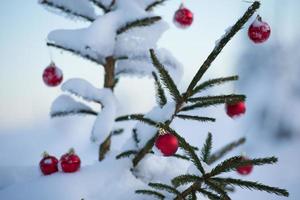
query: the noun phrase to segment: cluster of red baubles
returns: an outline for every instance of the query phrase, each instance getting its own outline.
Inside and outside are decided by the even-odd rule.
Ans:
[[[58,160],[55,156],[52,156],[46,153],[44,153],[42,160],[41,160],[39,165],[42,173],[45,175],[49,175],[58,172],[60,168],[63,172],[68,173],[72,173],[78,171],[80,167],[81,163],[81,161],[78,155],[77,156],[72,148],[69,152],[61,156],[61,157],[59,161]]]

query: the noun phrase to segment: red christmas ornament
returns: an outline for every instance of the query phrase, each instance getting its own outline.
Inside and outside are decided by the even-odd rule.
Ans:
[[[248,30],[248,35],[251,40],[255,43],[262,43],[269,39],[271,33],[271,29],[269,25],[265,22],[261,20],[263,19],[258,15],[256,19],[254,21],[250,26]]]
[[[225,109],[226,107],[226,112],[229,117],[234,118],[239,116],[245,113],[246,111],[246,107],[244,102],[237,102],[239,103],[231,104],[226,104]]]
[[[253,168],[253,165],[245,165],[247,166],[243,166],[239,167],[236,169],[239,174],[242,175],[248,175],[252,172]],[[244,157],[242,157],[242,160],[249,160],[248,158]]]
[[[71,150],[67,153],[61,156],[59,163],[63,172],[70,173],[76,172],[80,167],[81,163],[81,161],[78,155],[76,155],[74,149],[69,149]]]
[[[58,160],[53,156],[52,156],[45,152],[43,155],[43,157],[39,164],[41,171],[44,175],[49,175],[58,171]]]
[[[54,87],[59,85],[62,82],[63,78],[63,74],[61,70],[57,67],[56,66],[52,61],[51,64],[44,70],[43,75],[43,80],[46,85],[50,87]]]
[[[182,4],[181,5],[177,11],[176,11],[174,15],[174,19],[173,20],[175,25],[181,28],[187,28],[192,24],[193,20],[193,13],[187,8]]]
[[[155,146],[159,149],[164,156],[171,156],[175,154],[178,148],[178,141],[177,137],[170,133],[166,132],[161,135],[158,136],[155,142]]]

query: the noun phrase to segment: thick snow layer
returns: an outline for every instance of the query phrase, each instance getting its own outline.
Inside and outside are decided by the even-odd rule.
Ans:
[[[88,82],[82,79],[76,78],[67,80],[62,86],[62,90],[69,92],[83,98],[88,101],[92,101],[101,103],[102,109],[98,114],[98,115],[93,126],[91,139],[96,142],[99,143],[103,142],[113,129],[114,124],[116,116],[117,108],[117,100],[115,96],[111,90],[106,88],[98,89],[93,86]],[[61,107],[59,105],[54,108]]]
[[[145,118],[147,118],[151,119],[156,122],[164,122],[170,119],[173,114],[174,114],[175,110],[175,102],[172,102],[167,104],[162,108],[161,108],[158,106],[153,108],[150,112],[145,115]],[[152,138],[156,133],[158,129],[158,128],[151,126],[142,122],[138,122],[136,125],[136,126],[139,142],[138,144],[140,148],[144,146],[148,140]]]
[[[91,19],[96,19],[96,13],[91,1],[81,0],[39,0],[39,3],[47,2],[47,3],[55,5],[57,7],[61,7],[68,11],[72,13],[76,13],[78,15],[82,15],[90,18]],[[57,11],[53,9],[48,9],[56,13]],[[60,13],[62,12],[60,11],[59,11]]]
[[[137,56],[133,56],[128,59],[124,60],[121,60],[117,62],[116,72],[115,72],[117,76],[123,75],[132,76],[132,75],[139,76],[152,76],[152,72],[156,70],[152,63],[149,51],[147,50],[141,55]],[[180,81],[183,74],[183,68],[181,63],[176,60],[168,50],[164,49],[158,49],[160,50],[156,50],[156,54],[161,63],[164,65],[175,82],[179,82]]]
[[[82,103],[75,100],[69,96],[65,95],[60,95],[60,96],[56,98],[56,99],[53,103],[51,109],[51,114],[59,112],[75,112],[83,110],[88,111],[92,111],[92,109],[88,106]]]

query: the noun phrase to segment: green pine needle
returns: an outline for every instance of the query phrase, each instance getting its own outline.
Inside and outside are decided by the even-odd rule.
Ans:
[[[202,157],[202,159],[206,164],[208,160],[209,159],[212,147],[212,134],[210,133],[209,132],[203,147],[201,151]]]
[[[206,81],[199,85],[195,87],[192,93],[192,95],[196,94],[197,93],[202,92],[202,91],[210,88],[214,86],[223,84],[224,83],[232,81],[236,81],[238,80],[238,76],[230,76],[228,77],[224,77],[215,79],[211,79],[207,81]]]
[[[179,195],[180,193],[177,189],[171,186],[165,184],[159,183],[149,183],[148,185],[153,188],[159,190],[163,190],[176,195]]]
[[[153,64],[158,71],[161,79],[166,87],[169,91],[171,95],[176,102],[180,102],[182,98],[176,85],[166,69],[165,68],[160,62],[155,54],[154,50],[152,48],[150,51],[151,57]]]
[[[193,120],[203,122],[214,122],[217,120],[214,118],[207,117],[193,116],[189,115],[177,114],[179,115],[174,116],[185,120]]]
[[[236,102],[245,101],[246,97],[245,95],[229,94],[231,95],[227,95],[211,96],[206,96],[202,97],[190,98],[187,100],[190,102],[219,102],[221,101],[225,103],[229,103]]]
[[[226,184],[234,186],[238,186],[242,188],[245,188],[251,190],[257,190],[264,191],[266,192],[275,194],[280,196],[284,196],[288,197],[289,195],[288,191],[275,187],[271,187],[257,182],[247,181],[239,179],[225,178],[212,178],[213,180]]]
[[[136,155],[138,151],[136,150],[130,150],[126,151],[117,155],[116,158],[117,159],[126,158],[132,155]]]
[[[221,187],[213,182],[209,180],[205,180],[205,183],[208,187],[216,192],[221,195],[221,199],[224,200],[231,200],[231,199],[228,195],[226,191]]]
[[[147,118],[145,118],[143,114],[131,114],[133,115],[129,115],[121,116],[115,119],[116,122],[131,120],[135,120],[140,121],[152,126],[157,127],[159,126],[159,123],[156,122],[151,119]]]
[[[156,72],[152,72],[153,77],[155,81],[156,90],[157,102],[161,107],[165,105],[167,103],[167,99],[165,95],[164,91],[160,82],[158,78],[155,73]]]
[[[150,195],[156,198],[161,200],[165,199],[165,196],[162,194],[158,192],[151,190],[137,190],[135,191],[137,194]]]
[[[221,197],[211,192],[201,188],[197,188],[197,191],[206,196],[211,200],[221,200]]]
[[[98,114],[98,113],[92,110],[88,110],[80,109],[82,110],[66,111],[61,111],[55,112],[51,112],[50,116],[52,117],[50,118],[60,117],[64,117],[76,115],[90,115],[97,116]]]
[[[196,175],[186,174],[182,175],[176,177],[171,180],[172,184],[174,187],[178,187],[184,185],[196,182],[202,182],[203,180],[203,179]]]
[[[207,162],[209,165],[220,159],[235,148],[236,148],[241,145],[245,143],[246,142],[246,138],[243,137],[236,141],[230,143],[225,146],[216,152],[212,154],[208,160],[208,162]]]

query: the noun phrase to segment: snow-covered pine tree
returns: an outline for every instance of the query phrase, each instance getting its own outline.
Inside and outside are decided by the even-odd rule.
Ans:
[[[239,31],[260,6],[259,2],[255,1],[244,14],[221,38],[211,53],[198,70],[185,92],[180,93],[176,85],[181,66],[167,51],[156,49],[156,41],[165,29],[165,25],[159,16],[155,16],[151,11],[154,7],[166,1],[163,0],[146,0],[142,1],[134,0],[93,0],[89,1],[79,0],[75,2],[66,0],[43,0],[39,3],[46,5],[52,9],[61,11],[69,16],[75,16],[93,22],[88,28],[77,30],[57,30],[49,33],[47,45],[68,51],[92,61],[105,68],[105,78],[104,89],[96,88],[86,81],[81,79],[72,79],[65,82],[62,87],[63,90],[81,97],[87,101],[97,102],[102,105],[102,111],[96,112],[86,105],[78,102],[69,96],[63,95],[57,98],[53,104],[51,112],[52,117],[79,114],[89,114],[97,116],[92,133],[92,140],[101,144],[99,160],[102,160],[110,145],[110,137],[116,132],[112,129],[117,121],[135,120],[139,121],[133,130],[133,134],[125,146],[126,151],[120,153],[116,158],[132,158],[132,167],[128,168],[135,177],[147,183],[151,189],[136,190],[137,194],[149,195],[161,199],[197,199],[205,195],[208,199],[230,199],[228,193],[234,190],[234,186],[255,190],[259,190],[283,196],[289,196],[286,190],[254,182],[220,176],[227,172],[233,171],[240,167],[256,165],[273,164],[277,162],[277,158],[272,157],[253,159],[245,159],[241,156],[231,157],[217,164],[214,164],[231,150],[245,142],[244,138],[229,144],[215,153],[211,153],[212,145],[212,136],[210,132],[199,154],[197,147],[191,146],[172,126],[173,119],[179,118],[204,122],[216,120],[213,118],[189,115],[188,111],[219,104],[230,104],[245,101],[245,95],[235,94],[212,96],[199,96],[201,92],[214,86],[228,82],[237,80],[238,76],[225,77],[199,82],[212,63],[232,37]],[[146,114],[135,114],[116,117],[116,100],[113,90],[119,77],[126,74],[152,75],[156,83],[158,106]],[[170,158],[157,156],[157,149],[153,148],[156,140],[163,133],[168,133],[176,138],[182,151]],[[146,172],[154,162],[159,162],[163,159],[166,166],[169,162],[183,162],[189,166],[187,172],[183,171],[173,173],[172,170],[159,179],[147,176]],[[97,16],[93,6],[97,6],[103,11],[102,15]],[[173,99],[168,99],[164,92],[169,93]]]
[[[148,52],[150,48],[156,48],[157,41],[168,26],[159,16],[154,15],[151,11],[154,7],[159,5],[164,2],[151,0],[139,1],[89,0],[78,0],[74,1],[66,0],[41,0],[40,3],[50,10],[60,14],[65,14],[73,19],[81,19],[91,22],[90,26],[86,28],[73,30],[56,30],[49,33],[47,45],[53,47],[67,51],[87,59],[104,68],[104,82],[103,89],[96,88],[85,80],[76,78],[67,81],[62,85],[62,90],[82,98],[87,101],[95,102],[101,104],[102,110],[98,112],[86,105],[76,101],[70,96],[62,95],[57,98],[52,105],[51,114],[52,117],[60,117],[72,115],[95,115],[96,119],[93,127],[91,140],[100,144],[99,153],[99,160],[104,159],[105,154],[109,150],[111,141],[111,136],[123,130],[114,130],[114,126],[116,115],[116,98],[113,91],[120,77],[128,75],[147,76],[151,76],[153,69]],[[173,78],[179,80],[182,68],[180,63],[165,49],[157,49],[158,56],[164,64]],[[96,8],[102,10],[102,14],[97,14]]]

